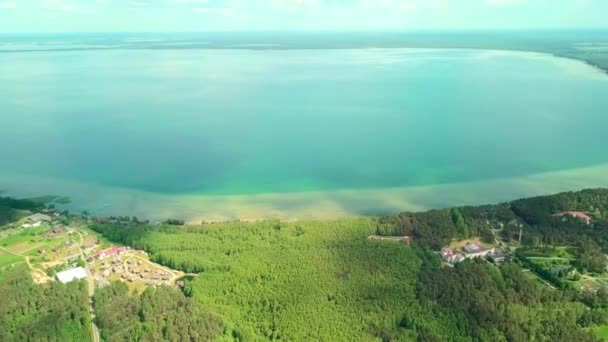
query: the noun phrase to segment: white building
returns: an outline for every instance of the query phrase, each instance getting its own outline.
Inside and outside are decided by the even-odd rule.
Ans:
[[[87,274],[83,267],[78,267],[76,268],[60,272],[56,274],[57,277],[60,282],[65,284],[75,280],[78,280],[87,278]]]
[[[47,215],[39,213],[37,213],[26,217],[26,220],[30,223],[34,224],[40,222],[46,222],[52,220],[50,219],[52,218]]]
[[[475,243],[468,243],[464,246],[465,254],[465,258],[470,259],[482,257],[485,257],[489,255],[494,254],[495,250],[493,247],[489,249],[485,249],[480,246],[479,244]]]

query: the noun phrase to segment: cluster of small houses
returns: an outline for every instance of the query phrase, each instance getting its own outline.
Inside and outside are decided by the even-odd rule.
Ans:
[[[145,282],[147,286],[154,286],[169,285],[172,278],[170,273],[160,269],[152,270],[149,266],[144,264],[142,260],[136,260],[132,257],[125,262],[119,257],[129,250],[128,248],[118,247],[113,247],[97,253],[96,257],[101,263],[97,280],[101,286],[108,284],[112,275],[119,275],[122,280],[130,282],[140,281]]]
[[[497,252],[494,247],[486,249],[482,247],[476,243],[470,242],[465,245],[462,253],[456,253],[448,247],[444,247],[441,251],[441,255],[443,260],[449,263],[453,264],[461,262],[467,259],[484,258],[490,258],[492,261],[497,263],[505,261],[505,256],[502,252]]]
[[[22,223],[21,228],[27,229],[26,228],[38,227],[42,225],[43,223],[50,222],[53,218],[50,216],[46,214],[40,213],[36,213],[34,214],[29,216],[25,218],[26,223]],[[59,216],[59,214],[55,212],[54,216]]]

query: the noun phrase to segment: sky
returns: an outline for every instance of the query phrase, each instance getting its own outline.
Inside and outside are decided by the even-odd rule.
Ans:
[[[277,30],[419,30],[438,29],[452,30],[473,29],[571,28],[608,28],[608,0],[0,0],[0,33],[29,32],[107,32],[124,31],[139,32]]]

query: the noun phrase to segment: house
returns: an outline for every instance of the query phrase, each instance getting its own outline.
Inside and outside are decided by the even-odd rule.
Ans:
[[[37,227],[41,226],[42,222],[40,221],[33,223],[26,223],[22,225],[21,224],[21,228],[27,229],[28,228]]]
[[[465,254],[465,258],[470,259],[474,258],[485,257],[489,255],[494,254],[495,250],[494,248],[486,249],[482,248],[479,244],[475,243],[468,243],[464,246]]]
[[[582,212],[578,211],[569,211],[565,212],[559,213],[553,216],[557,216],[562,217],[569,216],[575,218],[577,218],[583,220],[588,225],[590,224],[592,220],[590,216]]]
[[[441,253],[442,259],[446,261],[447,262],[451,262],[451,260],[454,254],[452,250],[450,248],[446,247],[444,247],[441,251]]]
[[[482,249],[480,245],[476,243],[468,243],[464,246],[464,250],[468,253],[477,253],[481,251]]]
[[[499,252],[495,252],[495,253],[489,255],[490,260],[495,263],[499,263],[504,262],[506,257],[505,256],[503,253]]]
[[[454,254],[451,259],[451,263],[458,263],[464,261],[466,258],[463,254],[459,253],[455,254]]]
[[[87,274],[83,267],[78,267],[72,269],[60,272],[56,274],[58,280],[62,283],[68,283],[75,280],[78,280],[87,278]]]
[[[462,261],[466,259],[464,255],[460,253],[456,253],[451,249],[447,247],[444,247],[441,252],[442,257],[444,261],[454,264]]]
[[[101,251],[96,254],[96,257],[101,260],[105,259],[109,257],[116,256],[120,255],[126,252],[126,249],[121,247],[112,247],[105,250]]]
[[[60,225],[56,225],[51,229],[47,231],[44,233],[44,237],[48,239],[55,237],[66,231],[66,229],[64,226]]]
[[[65,231],[65,227],[61,225],[56,225],[58,226],[53,227],[52,232],[57,235],[63,233]]]
[[[42,222],[47,222],[51,220],[51,217],[47,215],[39,213],[37,213],[26,217],[26,219],[30,224],[34,224],[36,223],[40,224]]]

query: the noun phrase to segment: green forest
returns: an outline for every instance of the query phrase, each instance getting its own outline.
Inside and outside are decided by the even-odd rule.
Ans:
[[[192,299],[185,297],[182,292],[166,287],[161,287],[157,289],[149,288],[141,295],[129,293],[128,287],[123,282],[113,282],[109,286],[99,289],[94,296],[94,307],[97,316],[96,323],[101,332],[101,338],[105,341],[209,341],[220,335],[223,330],[221,321],[205,312],[201,308],[196,306]]]
[[[56,282],[40,285],[35,285],[25,267],[17,267],[0,273],[0,341],[86,341],[91,339],[91,329],[86,282],[73,282],[66,285]]]
[[[15,199],[8,197],[0,197],[0,231],[5,224],[11,223],[16,221],[24,216],[24,211],[37,211],[45,207],[45,203],[42,201],[38,201],[34,199]]]
[[[379,218],[377,233],[381,235],[411,235],[419,246],[438,249],[447,244],[453,239],[479,236],[487,240],[494,240],[492,230],[500,230],[500,235],[507,240],[519,240],[520,229],[522,233],[522,243],[526,245],[573,245],[583,243],[596,244],[606,252],[608,248],[608,189],[590,189],[577,192],[571,192],[548,196],[542,196],[493,205],[475,206],[435,210],[414,213],[406,212]],[[582,220],[575,218],[556,216],[555,214],[568,211],[581,211],[591,216],[592,222],[588,225]]]
[[[598,238],[607,228],[608,190],[587,190],[582,192],[535,198],[494,205],[436,210],[419,213],[405,213],[379,218],[365,218],[325,222],[292,222],[267,221],[254,223],[234,222],[182,227],[133,224],[129,227],[100,224],[93,228],[112,240],[147,250],[158,263],[194,274],[187,282],[184,293],[209,312],[218,315],[224,324],[223,340],[328,340],[441,341],[449,339],[463,341],[596,340],[588,328],[606,323],[605,305],[589,305],[590,294],[573,291],[551,291],[525,276],[519,260],[498,266],[483,262],[465,262],[453,268],[442,266],[435,251],[454,240],[478,236],[493,241],[493,229],[506,238],[517,239],[521,228],[523,245],[553,244],[582,244],[579,254],[592,254],[591,259],[603,259],[604,241]],[[370,241],[366,238],[372,234],[413,236],[413,245],[409,247],[395,242]],[[552,215],[567,210],[583,210],[593,216],[593,224]]]
[[[596,331],[608,325],[608,289],[578,291],[564,278],[570,269],[565,267],[555,274],[542,267],[543,258],[566,262],[583,276],[605,273],[608,241],[603,237],[608,230],[608,190],[586,190],[520,200],[502,204],[454,208],[385,216],[326,221],[283,222],[279,221],[208,223],[197,225],[152,224],[135,220],[113,223],[92,223],[91,228],[111,241],[147,251],[151,260],[186,273],[183,288],[147,288],[141,295],[130,293],[125,283],[116,282],[96,290],[93,300],[96,324],[104,341],[245,341],[271,340],[302,341],[597,341]],[[71,340],[90,335],[87,295],[83,283],[34,285],[26,272],[17,268],[0,274],[0,296],[11,304],[0,307],[0,340]],[[499,265],[478,258],[450,266],[442,262],[437,251],[451,241],[475,237],[494,242],[499,239],[518,248],[511,258]],[[411,244],[369,239],[370,235],[411,236]],[[575,217],[555,216],[564,211],[581,211],[592,217],[589,224]],[[554,286],[549,287],[532,274],[545,275]]]

